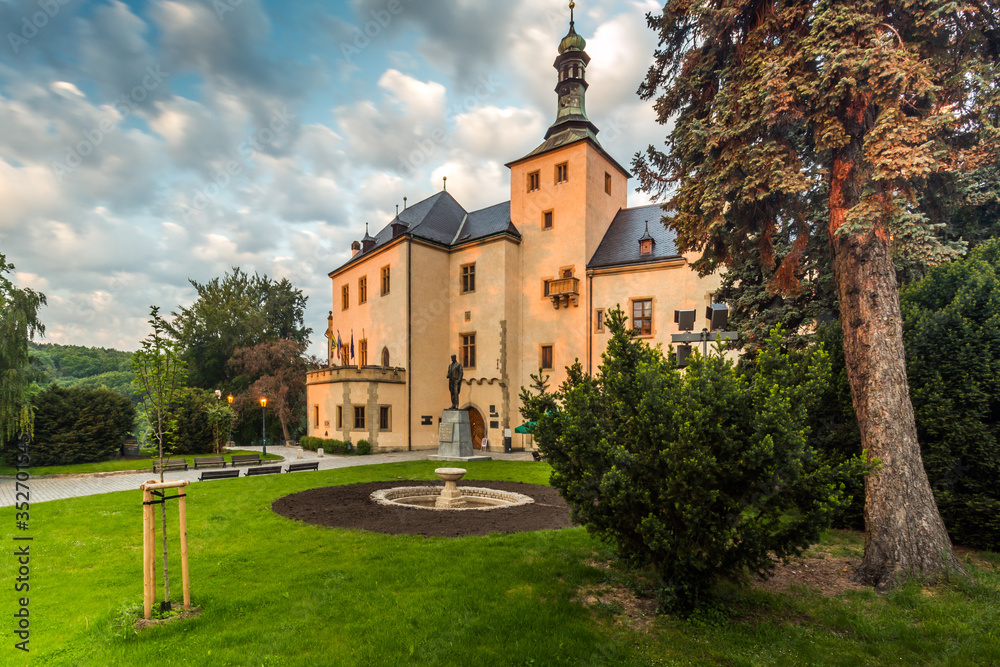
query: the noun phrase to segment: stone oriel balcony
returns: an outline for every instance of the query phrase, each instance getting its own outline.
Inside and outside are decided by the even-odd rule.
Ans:
[[[358,381],[368,381],[404,384],[406,380],[406,372],[404,368],[398,367],[389,367],[369,365],[362,366],[354,365],[330,366],[307,372],[307,384],[317,384]]]
[[[579,297],[579,279],[574,277],[567,277],[548,281],[548,291],[547,295],[551,300],[555,309],[562,307],[567,307],[571,304],[578,307]]]

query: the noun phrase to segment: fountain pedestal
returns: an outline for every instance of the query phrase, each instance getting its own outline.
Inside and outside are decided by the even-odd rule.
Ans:
[[[439,468],[434,471],[441,479],[445,481],[445,486],[438,497],[435,503],[435,507],[440,508],[458,508],[466,505],[461,492],[457,486],[457,482],[466,474],[466,470],[461,468]]]
[[[468,411],[447,409],[443,411],[442,420],[439,426],[439,450],[437,455],[430,455],[427,459],[443,461],[470,461],[491,460],[490,456],[478,456],[474,454]]]

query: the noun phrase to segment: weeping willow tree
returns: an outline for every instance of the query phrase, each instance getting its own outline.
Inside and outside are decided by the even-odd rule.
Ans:
[[[38,318],[38,309],[47,303],[44,294],[16,287],[4,274],[13,271],[14,265],[7,263],[4,255],[0,253],[0,441],[31,434],[33,422],[29,391],[31,384],[28,342],[36,336],[44,335],[44,327]]]
[[[843,331],[846,366],[864,449],[881,467],[866,478],[866,546],[856,579],[885,589],[910,576],[932,582],[948,571],[960,571],[924,472],[907,382],[895,262],[941,263],[961,252],[961,246],[942,238],[933,205],[944,188],[975,191],[997,160],[1000,137],[1000,4],[994,0],[713,0],[672,0],[648,20],[660,43],[639,95],[654,100],[659,122],[673,124],[664,151],[651,147],[633,163],[644,190],[667,200],[665,223],[677,232],[678,250],[703,253],[696,267],[704,274],[754,256],[767,268],[769,292],[793,296],[802,285],[802,261],[811,239],[822,238],[830,261],[810,265],[811,279],[824,270],[832,274]]]

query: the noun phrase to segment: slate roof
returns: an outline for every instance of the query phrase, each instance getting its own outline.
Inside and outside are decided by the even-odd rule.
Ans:
[[[503,233],[520,238],[520,233],[511,222],[509,201],[468,213],[447,191],[442,191],[410,206],[403,210],[374,236],[375,245],[366,252],[360,252],[338,268],[334,272],[359,261],[392,240],[392,223],[403,223],[407,225],[404,233],[430,242],[449,247]]]
[[[658,204],[623,209],[618,212],[593,256],[588,264],[588,268],[596,268],[649,263],[680,256],[675,247],[676,233],[666,229],[660,222],[663,212]],[[639,251],[639,240],[645,235],[647,220],[649,235],[654,239],[653,252],[648,255],[641,255]]]

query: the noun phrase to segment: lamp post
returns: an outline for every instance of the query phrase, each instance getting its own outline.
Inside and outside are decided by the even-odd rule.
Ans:
[[[228,446],[231,439],[232,416],[230,416],[228,429],[227,433],[227,437],[226,446]],[[234,396],[228,394],[227,399],[230,409],[230,411],[234,400]]]
[[[262,430],[263,452],[263,458],[266,458],[266,413],[265,409],[267,404],[267,398],[262,396],[260,399],[260,403],[262,408]]]

